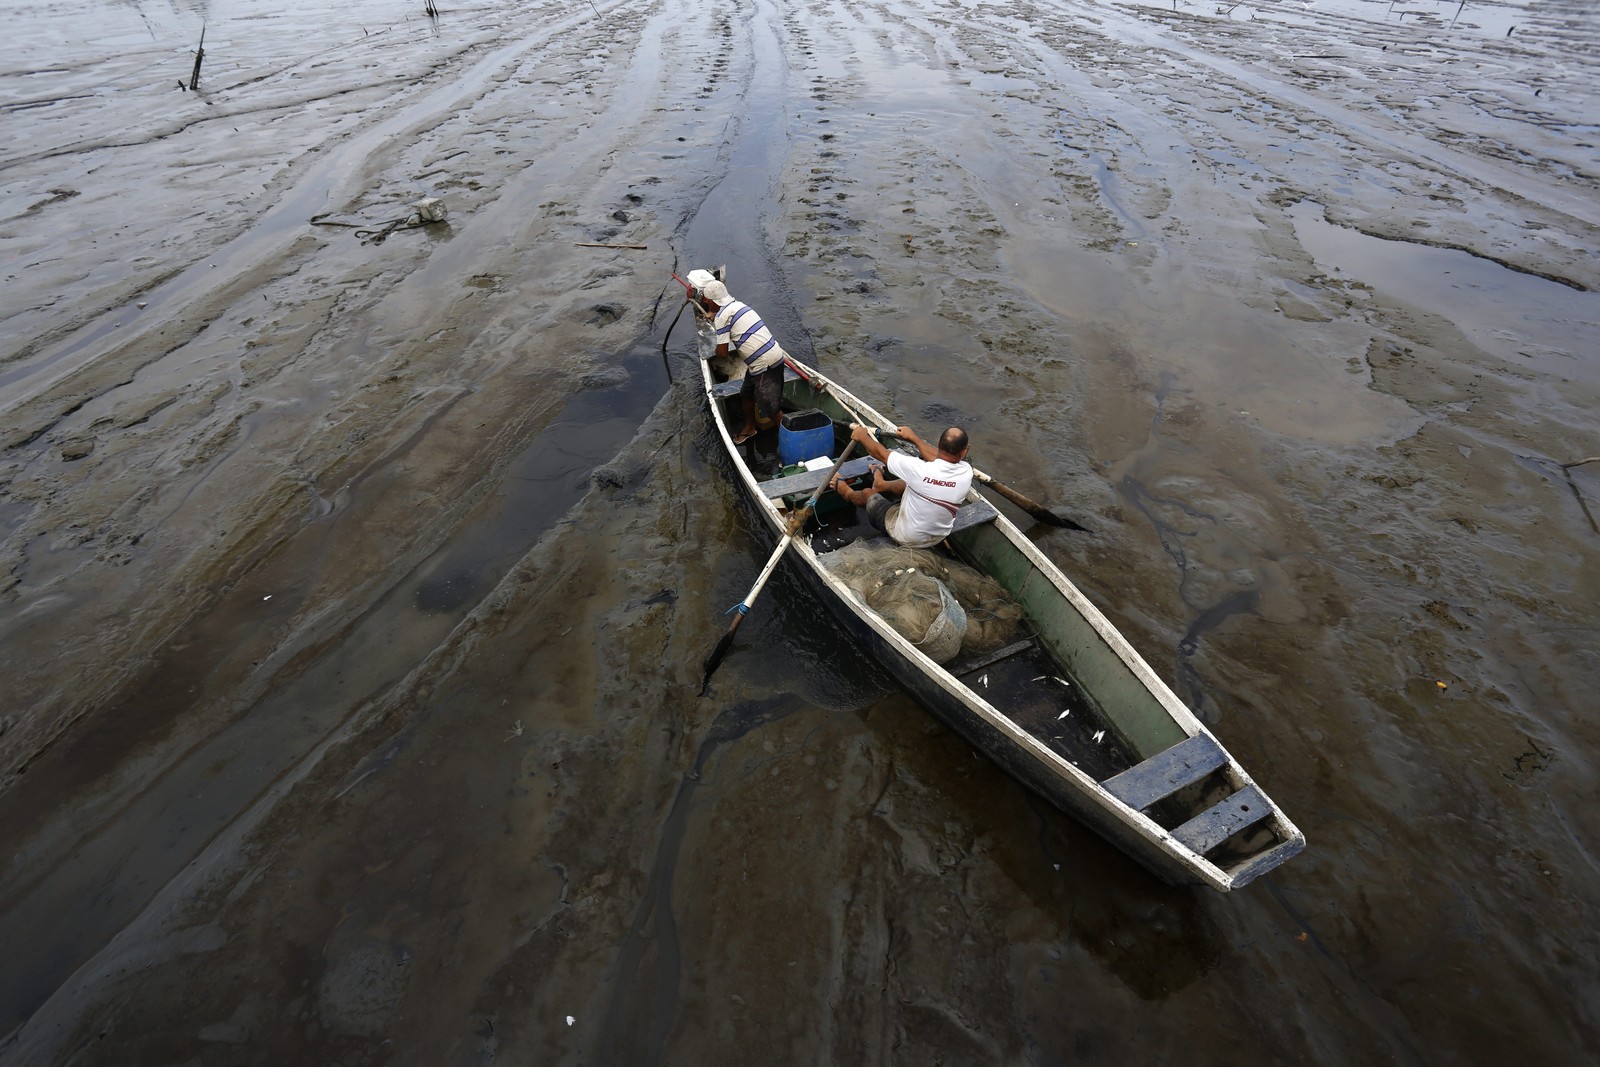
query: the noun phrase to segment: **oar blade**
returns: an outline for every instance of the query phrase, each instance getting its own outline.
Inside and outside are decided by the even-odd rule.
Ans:
[[[1042,507],[1036,505],[1024,509],[1032,518],[1041,523],[1062,529],[1087,532],[1087,528],[1071,520],[1058,515]]]
[[[974,475],[978,480],[1021,509],[1038,522],[1058,528],[1087,532],[1087,528],[1073,521],[1060,516],[1018,492],[986,475],[975,471]]]
[[[706,658],[703,665],[704,673],[701,695],[703,697],[707,694],[711,677],[718,667],[732,644],[737,623],[737,618],[735,624],[724,634],[712,651]]]

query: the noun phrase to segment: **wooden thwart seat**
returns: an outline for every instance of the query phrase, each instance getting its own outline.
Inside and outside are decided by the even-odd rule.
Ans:
[[[1103,782],[1103,787],[1119,800],[1133,808],[1142,810],[1226,764],[1228,756],[1209,734],[1201,733],[1193,736],[1173,747],[1155,755]]]
[[[770,500],[796,493],[808,495],[825,482],[830,475],[831,467],[815,471],[807,471],[783,477],[776,478],[760,483],[762,490]],[[840,475],[848,479],[870,472],[870,457],[862,456],[847,461],[840,467]]]
[[[957,515],[950,533],[954,534],[970,527],[991,521],[999,515],[997,509],[980,495],[974,500],[962,506]]]
[[[1173,837],[1196,853],[1204,854],[1238,832],[1268,817],[1272,811],[1270,803],[1256,786],[1249,785],[1171,831]]]
[[[808,496],[827,480],[831,467],[815,471],[808,471],[760,482],[761,489],[769,499],[777,499],[794,494]],[[952,534],[967,528],[996,518],[999,512],[985,499],[980,496],[961,507],[951,530]],[[846,461],[840,468],[840,476],[848,480],[871,472],[871,457],[862,456]]]

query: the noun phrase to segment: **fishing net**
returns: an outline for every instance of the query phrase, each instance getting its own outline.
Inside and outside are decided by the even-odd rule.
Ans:
[[[915,569],[906,569],[889,574],[866,593],[866,603],[935,663],[947,662],[960,653],[966,628],[965,612],[944,583],[932,575]]]
[[[962,648],[963,654],[972,655],[986,653],[999,648],[1013,639],[1022,619],[1022,609],[1006,592],[998,581],[958,561],[949,560],[944,580],[966,612],[967,629]]]
[[[1012,639],[1021,621],[1022,610],[996,581],[961,562],[927,549],[906,548],[882,539],[863,539],[819,557],[833,574],[907,639],[920,645],[934,637],[944,652],[951,631],[940,622],[941,615],[950,621],[950,627],[959,629],[958,647],[943,660],[925,648],[921,649],[940,664],[959,654],[971,656],[995,650]],[[957,627],[947,596],[964,618]]]

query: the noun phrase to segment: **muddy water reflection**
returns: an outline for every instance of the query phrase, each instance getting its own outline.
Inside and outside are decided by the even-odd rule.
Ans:
[[[588,488],[591,472],[614,457],[658,401],[665,381],[654,338],[614,357],[615,374],[572,396],[557,419],[504,467],[497,484],[440,549],[367,605],[330,646],[304,648],[278,644],[307,590],[321,580],[328,547],[348,533],[416,447],[427,446],[423,430],[381,470],[344,490],[340,507],[309,522],[168,647],[142,680],[94,725],[47,752],[29,769],[30,793],[13,791],[0,799],[0,827],[21,838],[28,811],[50,791],[74,806],[94,803],[103,789],[108,799],[129,788],[121,773],[134,752],[161,768],[159,778],[126,800],[52,871],[35,871],[30,886],[0,910],[0,940],[22,965],[0,971],[0,1031],[23,1021],[63,980],[121,929],[224,828],[240,819],[252,801],[367,702],[378,698],[410,672]],[[249,701],[237,707],[228,690],[241,680]]]
[[[1451,321],[1477,346],[1519,367],[1600,382],[1600,360],[1576,359],[1600,328],[1600,293],[1589,292],[1453,248],[1378,238],[1326,221],[1320,205],[1304,201],[1289,211],[1301,241],[1323,268]]]
[[[654,860],[636,914],[619,945],[610,984],[612,998],[601,1026],[597,1062],[662,1063],[666,1060],[667,1037],[676,1014],[683,965],[673,898],[678,866],[700,778],[719,748],[736,741],[758,728],[775,723],[807,705],[795,696],[778,696],[736,703],[717,715],[694,757],[693,769],[684,776],[659,836]]]

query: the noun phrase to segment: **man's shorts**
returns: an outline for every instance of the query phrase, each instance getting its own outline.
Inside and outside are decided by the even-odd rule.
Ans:
[[[747,373],[742,381],[741,396],[752,396],[755,401],[756,413],[759,420],[769,422],[777,418],[781,409],[785,367],[784,361],[780,360],[765,371],[758,373]]]
[[[900,505],[898,500],[893,500],[885,493],[876,493],[868,499],[865,508],[870,525],[885,535],[889,535],[889,528],[897,514]]]

